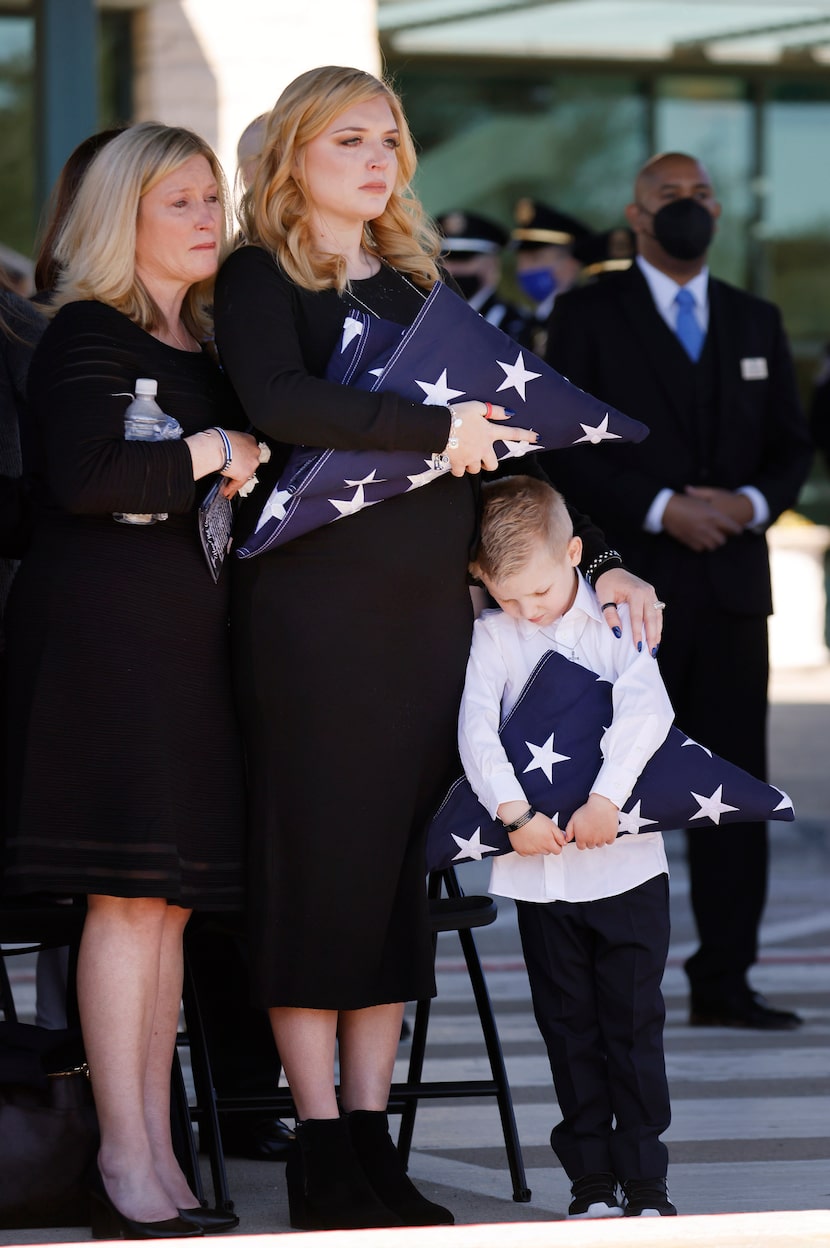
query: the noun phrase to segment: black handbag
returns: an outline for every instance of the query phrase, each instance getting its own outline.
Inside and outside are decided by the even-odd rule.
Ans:
[[[95,1168],[99,1137],[97,1119],[79,1030],[51,1030],[27,1024],[0,1023],[0,1229],[89,1225],[89,1180]]]

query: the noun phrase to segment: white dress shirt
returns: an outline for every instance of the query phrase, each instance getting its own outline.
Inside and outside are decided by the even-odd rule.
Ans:
[[[656,663],[645,647],[639,653],[633,643],[626,606],[619,607],[624,635],[616,639],[604,621],[595,595],[578,572],[579,584],[574,604],[561,618],[545,628],[514,619],[499,610],[487,611],[476,621],[459,720],[459,748],[466,775],[476,795],[494,818],[502,802],[527,799],[498,737],[498,726],[510,711],[540,658],[552,649],[613,683],[613,719],[600,741],[603,762],[591,789],[622,807],[649,759],[664,741],[673,720],[673,712]],[[572,842],[558,855],[520,856],[514,852],[492,859],[490,890],[497,894],[530,901],[587,901],[620,894],[669,870],[660,832],[621,835],[613,844],[580,851]]]
[[[649,287],[656,309],[672,332],[676,333],[678,310],[676,296],[682,286],[638,254],[636,261]],[[685,289],[694,297],[693,314],[704,335],[708,332],[709,320],[708,282],[709,278],[708,266],[704,266],[701,271],[685,285]],[[756,530],[762,529],[769,520],[770,512],[766,498],[756,487],[747,485],[739,488],[736,492],[744,494],[752,502],[753,516],[745,527]],[[648,511],[643,524],[645,531],[658,534],[663,528],[663,513],[674,491],[665,487],[657,493]]]

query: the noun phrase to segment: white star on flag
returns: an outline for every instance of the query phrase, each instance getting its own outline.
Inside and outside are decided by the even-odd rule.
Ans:
[[[384,367],[379,367],[374,369],[369,370],[369,375],[379,378],[381,377],[384,371]]]
[[[596,426],[591,426],[580,422],[582,428],[584,432],[584,436],[575,440],[574,445],[581,443],[587,442],[593,445],[599,444],[605,440],[619,439],[619,435],[608,430],[609,417],[607,413],[603,420]]]
[[[257,532],[271,517],[281,521],[286,515],[286,504],[292,497],[294,493],[290,490],[275,490],[269,497],[256,526]]]
[[[713,752],[690,737],[687,737],[682,743],[681,749],[688,746],[695,746],[700,749],[712,759],[712,753]]]
[[[529,381],[539,378],[542,374],[529,371],[525,368],[523,354],[519,352],[515,363],[511,365],[501,361],[495,361],[505,372],[505,379],[497,388],[497,393],[510,388],[514,388],[520,396],[522,400],[526,401],[525,387]]]
[[[640,817],[641,805],[641,801],[638,800],[629,812],[619,811],[618,816],[618,823],[620,832],[637,835],[642,827],[658,822]]]
[[[427,466],[427,470],[419,474],[409,475],[408,479],[411,483],[407,491],[418,488],[432,481],[436,477],[444,474],[450,468],[443,468],[437,469],[433,468],[431,460],[424,460]]]
[[[505,438],[502,440],[508,452],[504,459],[515,457],[521,457],[528,453],[533,448],[533,444],[527,441],[510,441]]]
[[[363,332],[363,326],[361,321],[353,317],[349,316],[344,320],[340,351],[344,352],[353,339],[360,336]]]
[[[351,487],[358,487],[370,484],[379,484],[386,480],[385,478],[376,478],[376,469],[373,469],[367,476],[359,480],[344,480],[344,485]]]
[[[364,483],[358,483],[348,482],[349,485],[357,485],[354,496],[351,500],[341,501],[329,498],[329,502],[339,514],[335,519],[355,514],[365,507],[374,505],[383,500],[366,500],[364,492]]]
[[[690,819],[707,818],[711,819],[714,824],[719,825],[721,814],[737,810],[740,808],[723,803],[722,798],[723,785],[721,785],[708,797],[692,792],[691,796],[699,803],[699,809]]]
[[[569,761],[570,756],[556,753],[554,749],[554,732],[543,745],[537,746],[530,742],[524,742],[532,755],[532,760],[524,769],[524,773],[538,769],[543,771],[550,783],[552,783],[552,767],[559,762]]]
[[[453,860],[470,859],[481,861],[485,853],[497,851],[498,847],[481,844],[480,834],[481,830],[479,826],[473,835],[467,840],[453,833],[453,839],[459,847],[459,853],[455,855]]]
[[[454,399],[460,397],[466,392],[462,390],[454,390],[449,387],[446,367],[434,383],[415,380],[415,384],[422,388],[425,394],[424,405],[433,405],[446,406]]]
[[[771,786],[781,793],[782,799],[774,809],[775,811],[788,810],[793,808],[792,801],[786,793],[775,786]]]

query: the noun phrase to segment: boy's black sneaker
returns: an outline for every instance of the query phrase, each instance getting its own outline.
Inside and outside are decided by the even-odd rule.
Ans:
[[[622,1216],[623,1210],[617,1198],[617,1189],[615,1177],[608,1173],[586,1175],[572,1183],[572,1202],[569,1207],[567,1215],[568,1219],[580,1219],[609,1218]]]
[[[624,1199],[623,1213],[626,1217],[649,1216],[677,1216],[677,1209],[669,1200],[665,1178],[627,1180],[622,1184]]]

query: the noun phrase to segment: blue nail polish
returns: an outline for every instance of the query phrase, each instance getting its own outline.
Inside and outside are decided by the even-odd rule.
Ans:
[[[658,645],[652,648],[651,653],[652,657],[656,658],[660,647],[659,644]]]
[[[516,410],[504,407],[505,416],[512,417],[516,415]]]
[[[637,646],[638,652],[642,652],[642,641],[638,641]]]
[[[622,635],[621,627],[615,625],[612,629],[613,634],[619,639]]]

